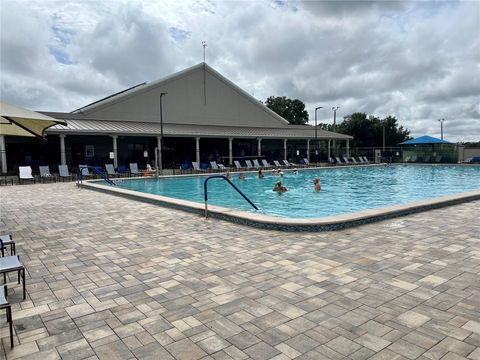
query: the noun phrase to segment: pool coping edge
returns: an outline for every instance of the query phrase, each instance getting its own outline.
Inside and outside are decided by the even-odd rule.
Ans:
[[[476,200],[480,200],[480,190],[466,192],[402,204],[350,213],[317,218],[288,219],[236,210],[208,204],[208,217],[220,219],[244,225],[267,229],[286,231],[324,231],[337,230],[368,223],[375,222],[438,208]],[[98,184],[99,180],[90,180],[78,185],[87,189],[104,192],[135,200],[194,213],[205,216],[205,208],[204,204],[152,194]],[[136,178],[140,180],[145,178]]]

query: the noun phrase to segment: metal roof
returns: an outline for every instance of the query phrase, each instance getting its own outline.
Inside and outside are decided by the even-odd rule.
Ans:
[[[183,124],[175,124],[163,123],[163,130],[164,136],[171,137],[190,137],[253,138],[310,139],[315,139],[315,134],[314,127],[310,126],[291,126],[287,125],[283,127],[267,128],[228,126],[222,126]],[[149,136],[160,136],[160,123],[123,121],[112,121],[85,119],[66,119],[67,126],[54,126],[47,130],[47,134],[98,135],[126,135]],[[343,140],[352,139],[351,136],[331,132],[320,129],[317,129],[317,139],[332,139]]]

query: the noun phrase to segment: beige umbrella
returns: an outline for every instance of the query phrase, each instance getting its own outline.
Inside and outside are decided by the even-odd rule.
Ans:
[[[27,136],[32,137],[34,136],[43,138],[45,129],[58,124],[67,125],[65,121],[56,119],[24,108],[22,108],[0,101],[0,135],[15,136]]]

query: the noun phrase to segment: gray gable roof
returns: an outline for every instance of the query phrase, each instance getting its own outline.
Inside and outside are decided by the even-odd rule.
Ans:
[[[258,127],[268,127],[287,126],[288,122],[256,99],[209,66],[202,63],[151,83],[140,84],[116,94],[112,95],[76,110],[72,113],[83,115],[87,118],[93,118],[101,120],[137,121],[152,122],[158,122],[160,117],[159,102],[160,93],[164,92],[169,93],[163,98],[164,112],[164,123],[208,125],[234,125]]]

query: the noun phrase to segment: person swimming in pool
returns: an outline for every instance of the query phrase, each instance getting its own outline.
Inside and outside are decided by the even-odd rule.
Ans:
[[[242,173],[240,173],[238,177],[239,180],[245,180],[245,175]]]
[[[319,192],[321,189],[321,187],[319,179],[316,177],[314,177],[313,180],[314,191]]]
[[[258,177],[259,179],[263,179],[264,177],[264,175],[261,169],[259,169],[258,173]]]
[[[288,189],[282,185],[281,181],[277,181],[275,184],[274,188],[271,190],[278,193],[282,193],[288,191]]]

